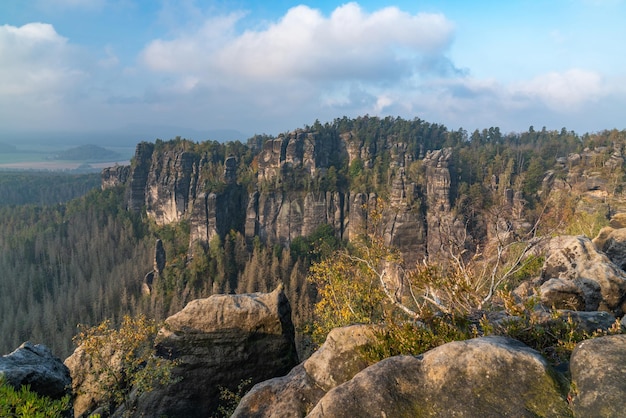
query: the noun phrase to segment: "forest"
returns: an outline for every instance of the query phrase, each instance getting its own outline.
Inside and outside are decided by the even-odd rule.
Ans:
[[[217,293],[242,293],[271,290],[281,281],[292,304],[294,321],[300,335],[313,335],[316,320],[315,305],[321,295],[309,269],[353,244],[341,239],[332,225],[322,225],[309,234],[284,243],[258,237],[248,240],[243,229],[235,227],[211,238],[207,245],[191,244],[189,220],[158,225],[144,210],[129,209],[127,184],[101,190],[99,175],[72,176],[30,172],[0,174],[0,311],[2,339],[0,351],[7,354],[25,340],[47,344],[61,359],[71,353],[78,324],[95,325],[106,319],[118,324],[125,314],[144,314],[159,321],[182,308],[189,300]],[[463,214],[469,233],[475,242],[472,251],[487,238],[492,214],[503,207],[504,188],[521,192],[524,198],[524,218],[532,225],[543,216],[542,233],[592,233],[604,225],[617,206],[604,205],[605,210],[582,214],[573,209],[581,206],[580,196],[569,195],[554,202],[541,193],[547,173],[564,181],[568,155],[593,150],[591,162],[612,195],[623,193],[624,167],[605,164],[626,142],[626,130],[581,134],[563,129],[559,131],[529,128],[527,132],[502,134],[497,126],[470,133],[463,130],[451,131],[444,126],[414,119],[363,117],[352,119],[344,117],[327,123],[315,122],[301,131],[315,133],[322,143],[336,143],[347,134],[359,141],[362,156],[351,161],[337,157],[324,162],[328,169],[313,176],[296,166],[281,171],[275,180],[260,179],[258,158],[265,142],[276,138],[260,134],[243,143],[193,142],[181,138],[154,141],[155,152],[182,149],[205,160],[203,190],[221,192],[227,188],[223,175],[225,159],[231,156],[237,157],[236,182],[247,194],[256,191],[275,193],[295,193],[305,191],[375,193],[385,206],[390,198],[392,184],[401,169],[394,162],[394,144],[405,144],[408,164],[402,170],[407,182],[416,183],[416,195],[425,193],[423,157],[429,151],[450,147],[453,158],[450,201],[453,212]],[[168,258],[164,271],[149,293],[142,290],[145,275],[153,270],[156,239],[162,240]]]

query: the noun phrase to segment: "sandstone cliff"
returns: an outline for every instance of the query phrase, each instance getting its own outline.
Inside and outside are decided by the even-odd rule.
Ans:
[[[143,211],[159,225],[186,220],[190,223],[190,245],[196,242],[207,244],[214,235],[222,236],[232,229],[241,233],[251,240],[257,236],[263,241],[288,246],[294,238],[309,235],[322,224],[332,225],[338,238],[349,240],[368,228],[369,216],[380,192],[389,196],[390,206],[384,210],[381,231],[388,243],[399,247],[410,264],[441,248],[441,230],[459,227],[451,210],[453,198],[450,191],[451,149],[428,152],[424,160],[426,171],[422,185],[405,175],[406,166],[424,155],[423,146],[418,153],[409,151],[407,144],[392,137],[384,138],[380,144],[372,143],[355,133],[336,135],[322,132],[298,130],[266,141],[253,159],[255,169],[253,181],[242,185],[237,173],[242,170],[238,155],[223,158],[202,150],[200,145],[180,141],[169,144],[140,143],[131,168],[114,168],[103,171],[103,188],[126,184],[129,210]],[[376,190],[366,190],[372,187],[352,187],[346,176],[346,169],[351,166],[361,165],[365,171],[387,170],[388,178],[375,178],[368,181],[378,185]],[[217,182],[215,170],[221,171]]]

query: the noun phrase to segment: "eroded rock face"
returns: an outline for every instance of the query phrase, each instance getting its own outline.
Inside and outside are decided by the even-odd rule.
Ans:
[[[105,398],[98,380],[98,375],[94,372],[95,367],[91,358],[84,350],[81,345],[63,362],[68,369],[71,375],[71,381],[72,391],[75,396],[73,404],[74,414],[75,417],[87,416],[103,403]],[[105,362],[112,370],[120,371],[120,356],[123,354],[119,351],[115,351],[108,345],[101,350],[101,361]]]
[[[382,417],[447,416],[472,417],[503,416],[532,417],[536,416],[559,417],[570,415],[567,404],[549,367],[539,353],[517,341],[503,337],[484,337],[471,340],[449,343],[417,356],[399,356],[386,359],[367,368],[356,375],[349,381],[329,391],[307,417]]]
[[[146,185],[150,172],[152,160],[152,156],[154,151],[154,144],[143,142],[137,145],[135,153],[135,164],[130,173],[130,182],[128,190],[128,206],[133,212],[140,212],[146,203]]]
[[[451,193],[452,179],[451,175],[452,155],[452,148],[427,152],[423,162],[426,168],[426,208],[427,251],[430,261],[436,261],[441,252],[449,250],[445,247],[451,241],[463,248],[465,226],[463,221],[456,218],[451,209]]]
[[[0,357],[0,374],[6,382],[17,389],[24,385],[30,385],[31,390],[39,394],[55,399],[59,399],[66,395],[71,393],[71,383],[70,372],[60,359],[54,356],[49,348],[44,345],[26,342],[11,353]]]
[[[103,169],[101,173],[101,186],[102,190],[103,190],[125,184],[128,180],[130,173],[130,166],[116,166]]]
[[[146,209],[149,216],[155,220],[157,224],[162,225],[181,220],[183,214],[187,211],[190,198],[192,175],[197,176],[197,170],[193,170],[197,163],[196,156],[192,153],[181,151],[169,151],[159,155],[152,163],[146,183]]]
[[[375,196],[345,190],[331,191],[302,190],[301,185],[295,185],[288,190],[256,191],[249,193],[236,183],[237,160],[229,156],[224,162],[224,187],[208,188],[204,170],[205,166],[216,162],[196,153],[179,148],[155,152],[155,144],[140,143],[137,147],[133,166],[103,171],[103,187],[119,184],[128,183],[128,208],[137,212],[143,210],[160,225],[187,220],[190,225],[190,249],[197,241],[206,246],[213,236],[228,233],[231,229],[243,233],[251,241],[255,235],[270,243],[277,243],[287,246],[296,237],[308,235],[321,225],[332,224],[339,239],[349,240],[362,233],[367,227]],[[464,226],[450,214],[451,200],[450,149],[429,152],[424,161],[427,168],[425,185],[420,186],[406,181],[403,169],[416,157],[407,150],[407,144],[390,141],[391,164],[397,171],[390,188],[391,203],[383,214],[384,234],[387,243],[398,247],[410,264],[425,257],[429,245],[431,254],[439,251],[443,235]],[[281,176],[289,177],[294,169],[298,176],[309,175],[311,181],[322,181],[331,166],[339,167],[357,159],[362,160],[365,167],[371,168],[373,156],[378,152],[374,143],[368,144],[350,133],[328,137],[318,133],[298,130],[264,143],[257,157],[259,182],[281,182]]]
[[[611,227],[605,227],[600,232],[598,237],[594,238],[593,242],[599,250],[605,253],[610,260],[623,270],[626,268],[626,228],[615,229]]]
[[[179,361],[173,372],[175,377],[180,377],[181,381],[165,388],[142,395],[138,403],[138,416],[163,416],[206,417],[214,413],[218,405],[219,385],[235,390],[241,381],[251,379],[255,383],[286,374],[297,364],[293,325],[291,321],[291,309],[281,287],[268,294],[228,295],[214,295],[208,298],[192,301],[181,311],[167,319],[157,338],[156,346],[158,354]]]
[[[608,259],[606,255],[598,252],[593,243],[587,238],[583,236],[561,236],[551,240],[547,248],[546,259],[541,273],[540,286],[541,301],[544,305],[564,309],[570,309],[590,311],[609,311],[620,317],[625,311],[626,293],[626,274]]]
[[[622,416],[626,410],[626,335],[613,335],[584,341],[578,344],[571,357],[570,366],[574,391],[572,395],[572,410],[577,417],[615,417]]]
[[[242,399],[233,416],[242,418],[281,417],[304,417],[317,403],[327,391],[349,380],[357,373],[369,365],[360,349],[374,342],[376,338],[373,326],[359,325],[333,329],[329,334],[324,344],[307,360],[295,368],[286,376],[273,379],[258,384]]]

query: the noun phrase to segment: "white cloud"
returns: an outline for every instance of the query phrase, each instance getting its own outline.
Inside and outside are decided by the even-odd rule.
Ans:
[[[583,105],[594,101],[608,93],[601,76],[596,72],[579,69],[572,69],[562,73],[554,72],[541,75],[527,82],[512,86],[514,93],[532,99],[539,99],[546,105],[552,109],[558,111],[568,111],[578,109]]]
[[[63,89],[81,73],[69,67],[68,60],[71,50],[67,43],[67,39],[59,35],[52,25],[43,23],[30,23],[19,27],[7,25],[0,26],[0,78],[0,95],[20,95],[36,93],[41,96]]]
[[[236,14],[209,19],[198,31],[170,40],[156,40],[148,45],[142,55],[143,61],[150,69],[181,74],[193,72],[206,82],[213,83],[216,78],[222,81],[283,81],[287,78],[311,81],[322,80],[367,80],[406,77],[416,70],[420,59],[443,53],[451,41],[454,27],[443,15],[423,13],[412,15],[393,7],[385,8],[370,14],[366,13],[355,2],[338,7],[328,18],[319,11],[302,5],[291,9],[278,21],[261,30],[250,30],[237,34],[234,27],[242,15]]]

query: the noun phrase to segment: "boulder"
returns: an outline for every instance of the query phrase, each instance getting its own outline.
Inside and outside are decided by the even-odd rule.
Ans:
[[[364,347],[374,342],[376,338],[373,327],[365,325],[355,325],[346,327],[333,329],[329,334],[324,344],[307,360],[295,368],[286,376],[272,379],[255,385],[250,392],[243,397],[234,413],[233,417],[246,418],[254,417],[258,418],[265,417],[304,417],[330,389],[349,380],[357,373],[370,365],[360,350]]]
[[[598,251],[594,245],[586,236],[561,236],[552,239],[546,249],[546,260],[542,269],[540,284],[540,291],[542,303],[547,306],[553,306],[559,309],[570,309],[590,311],[609,311],[620,317],[626,310],[626,273],[609,260],[607,256]]]
[[[24,385],[30,385],[30,389],[40,395],[47,396],[53,399],[59,399],[66,395],[71,393],[71,387],[72,383],[69,370],[58,358],[54,356],[49,348],[44,345],[26,342],[11,353],[0,357],[0,374],[6,382],[17,389]]]
[[[208,298],[192,301],[181,311],[167,318],[157,337],[156,346],[158,355],[178,361],[173,371],[174,377],[181,379],[176,383],[142,395],[138,401],[136,416],[166,416],[203,417],[210,416],[216,411],[219,401],[220,389],[225,388],[234,391],[242,381],[250,379],[253,384],[286,374],[298,363],[294,338],[294,329],[291,319],[291,308],[281,286],[269,294],[258,293],[243,295],[214,295]]]
[[[506,337],[483,337],[475,339],[448,343],[418,356],[397,356],[386,359],[367,368],[356,375],[349,381],[329,391],[317,404],[307,417],[392,417],[437,416],[478,417],[499,417],[504,416],[527,417],[543,416],[548,417],[559,417],[571,415],[566,401],[560,391],[560,386],[553,376],[554,372],[537,352],[517,341]]]
[[[597,311],[591,312],[572,311],[566,310],[557,311],[562,318],[566,319],[569,317],[577,327],[577,329],[590,334],[597,331],[605,332],[611,329],[615,325],[616,321],[615,316],[608,312]]]
[[[106,397],[102,390],[93,362],[90,356],[85,352],[83,347],[79,346],[75,350],[64,362],[65,366],[68,368],[72,379],[71,384],[74,397],[73,408],[75,417],[87,416],[95,411],[95,409],[103,403]],[[101,352],[101,361],[105,362],[110,368],[116,372],[120,370],[120,358],[123,353],[119,351],[116,351],[107,345]]]
[[[576,417],[614,417],[623,416],[626,409],[626,335],[613,335],[583,341],[577,345],[571,356],[570,367],[572,380],[571,407]]]
[[[601,230],[599,235],[594,239],[594,243],[599,250],[605,253],[608,258],[615,264],[623,270],[626,268],[626,228],[614,229],[610,227],[606,227]]]

